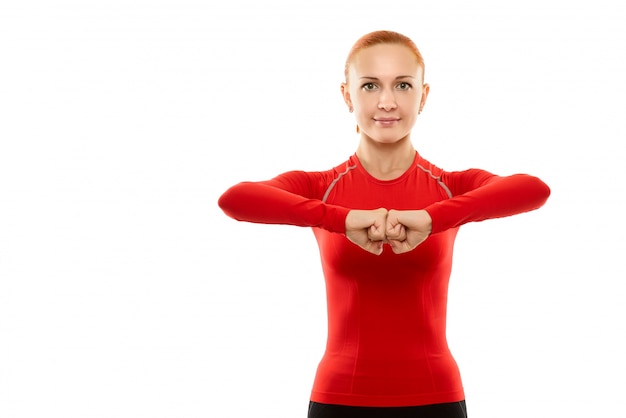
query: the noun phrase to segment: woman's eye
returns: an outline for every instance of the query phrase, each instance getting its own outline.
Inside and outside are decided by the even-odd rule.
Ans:
[[[407,90],[411,89],[412,85],[406,82],[402,82],[397,85],[397,87],[401,90]]]
[[[373,90],[377,87],[376,86],[374,83],[367,83],[362,86],[362,87],[364,90],[369,91]]]

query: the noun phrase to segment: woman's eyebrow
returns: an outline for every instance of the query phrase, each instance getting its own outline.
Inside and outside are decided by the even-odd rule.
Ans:
[[[375,77],[367,76],[361,76],[363,77],[358,78],[362,80],[365,79],[379,81],[379,78]],[[395,78],[396,80],[401,79],[408,78],[415,79],[415,77],[410,75],[400,75],[402,76],[398,76]]]

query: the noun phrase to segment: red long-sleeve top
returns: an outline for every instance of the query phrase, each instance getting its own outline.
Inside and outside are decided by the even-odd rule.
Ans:
[[[394,180],[382,181],[373,177],[364,169],[355,154],[334,169],[320,172],[289,171],[269,181],[240,183],[227,190],[219,199],[219,204],[226,214],[238,220],[260,223],[283,224],[312,227],[318,242],[327,291],[328,335],[325,353],[318,367],[311,395],[311,401],[356,406],[410,406],[459,401],[465,398],[458,367],[448,348],[446,337],[446,306],[454,240],[460,225],[470,222],[508,216],[536,209],[544,204],[550,193],[548,186],[536,177],[523,174],[502,177],[477,169],[447,173],[416,154],[414,163],[404,174]],[[381,207],[400,210],[426,209],[432,219],[432,231],[427,240],[408,253],[394,254],[387,245],[379,257],[358,247],[345,237],[345,219],[350,209],[376,209]]]

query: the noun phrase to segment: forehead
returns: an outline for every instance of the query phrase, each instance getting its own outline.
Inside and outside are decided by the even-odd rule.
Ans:
[[[350,67],[350,72],[351,76],[361,77],[366,76],[380,78],[390,77],[394,78],[400,75],[408,75],[416,77],[421,75],[422,69],[413,51],[404,45],[394,44],[379,44],[363,49],[356,54]]]

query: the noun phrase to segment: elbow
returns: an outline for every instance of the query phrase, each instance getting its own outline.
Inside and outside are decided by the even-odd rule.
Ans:
[[[231,188],[229,188],[219,197],[217,203],[220,208],[224,211],[226,211],[229,206],[230,200],[230,194]]]
[[[525,208],[523,211],[530,211],[535,210],[543,206],[549,198],[551,191],[550,187],[543,181],[539,178],[528,174],[515,174],[509,177],[509,178],[515,182],[511,184],[511,202],[515,201]]]
[[[221,195],[218,199],[217,203],[221,210],[225,212],[226,212],[229,205],[229,200],[228,191],[227,191]]]
[[[221,210],[227,215],[234,218],[234,211],[236,210],[237,202],[241,200],[238,196],[238,190],[240,185],[235,185],[226,190],[218,199],[217,203]]]
[[[218,199],[217,204],[227,216],[237,220],[242,220],[248,217],[250,213],[259,204],[258,200],[259,192],[256,188],[255,183],[249,182],[241,182],[227,189]]]
[[[547,184],[537,177],[532,176],[528,176],[530,185],[530,187],[533,191],[533,195],[535,199],[536,208],[543,206],[551,195],[551,189]]]

